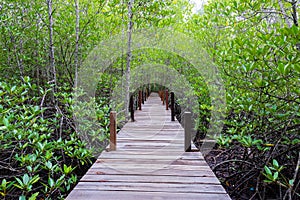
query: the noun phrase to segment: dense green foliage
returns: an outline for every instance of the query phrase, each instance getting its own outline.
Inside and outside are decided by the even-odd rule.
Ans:
[[[300,82],[300,52],[299,48],[300,30],[297,21],[299,13],[299,2],[295,1],[295,12],[293,8],[294,3],[285,1],[282,8],[279,1],[243,1],[234,0],[230,1],[213,1],[205,7],[205,14],[194,17],[191,27],[195,27],[193,23],[198,24],[199,28],[195,28],[193,32],[198,35],[199,39],[204,41],[214,59],[222,71],[226,86],[227,94],[227,108],[228,112],[223,134],[218,140],[219,145],[229,149],[220,152],[220,156],[224,156],[223,160],[233,160],[229,162],[219,163],[215,168],[233,196],[248,198],[252,197],[263,199],[272,194],[273,198],[284,199],[299,199],[299,176],[297,168],[297,162],[299,158],[300,137],[299,133],[300,127],[300,92],[299,88]]]
[[[11,83],[7,83],[0,81],[0,103],[1,107],[0,128],[1,132],[0,139],[0,148],[1,154],[0,158],[1,164],[1,171],[0,175],[7,178],[1,179],[0,192],[2,197],[10,196],[12,198],[16,198],[21,195],[20,199],[25,199],[25,197],[35,197],[41,194],[50,198],[54,196],[58,197],[62,197],[65,192],[69,191],[71,187],[78,180],[75,171],[81,172],[84,168],[84,164],[90,163],[92,158],[91,153],[70,127],[65,125],[70,116],[65,116],[61,113],[55,113],[55,115],[45,107],[41,107],[42,95],[47,93],[47,91],[30,82],[29,78],[25,77],[23,83],[17,82]],[[40,91],[41,97],[35,95]],[[69,95],[66,94],[60,98],[65,98]],[[61,99],[62,102],[66,99]]]
[[[115,34],[122,34],[127,41],[128,10],[126,1],[79,0],[79,24],[76,24],[76,7],[73,0],[25,1],[0,1],[0,129],[0,197],[6,199],[55,199],[64,198],[79,178],[90,165],[93,157],[107,147],[110,101],[113,90],[126,71],[126,52],[113,62],[99,78],[95,97],[79,104],[74,104],[73,86],[77,83],[77,72],[91,50],[104,40],[108,39]],[[217,65],[226,90],[227,106],[225,124],[216,147],[206,158],[231,196],[237,199],[300,199],[299,159],[300,139],[300,57],[299,0],[264,0],[260,1],[244,0],[219,0],[209,1],[200,13],[193,13],[191,4],[185,0],[176,0],[156,1],[144,0],[133,3],[133,30],[154,27],[159,28],[170,27],[195,39],[202,45]],[[193,65],[185,58],[171,52],[151,48],[132,51],[131,69],[135,69],[146,63],[155,63],[172,67],[188,81],[198,99],[196,111],[198,116],[195,127],[198,133],[195,143],[199,144],[209,128],[213,107],[206,82]],[[97,130],[91,121],[81,121],[74,116],[78,111],[83,116],[90,116],[87,108],[92,106],[97,109],[93,120],[97,120]],[[87,94],[78,91],[76,98],[84,98]],[[53,9],[50,17],[48,12],[51,5]],[[82,123],[79,130],[76,123]],[[180,105],[183,99],[177,99]]]

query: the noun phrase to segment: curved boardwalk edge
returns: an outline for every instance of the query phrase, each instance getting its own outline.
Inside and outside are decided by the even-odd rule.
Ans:
[[[103,152],[69,195],[66,200],[81,200],[85,199],[94,200],[99,199],[112,200],[125,199],[123,200],[142,199],[170,199],[174,200],[191,199],[200,199],[229,200],[230,198],[220,183],[199,152],[184,152],[184,131],[178,121],[170,122],[170,111],[166,111],[160,101],[159,97],[152,93],[141,111],[136,111],[136,122],[128,122],[119,133],[117,137],[117,151]]]

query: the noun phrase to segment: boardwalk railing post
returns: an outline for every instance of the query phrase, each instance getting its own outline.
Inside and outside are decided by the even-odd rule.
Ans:
[[[133,123],[135,121],[134,116],[134,98],[132,94],[130,97],[130,104],[129,108],[131,120]]]
[[[138,104],[139,110],[142,110],[142,104],[141,106],[142,102],[142,91],[139,91],[138,100]]]
[[[163,94],[162,90],[159,90],[159,95],[162,102],[163,100],[163,99],[162,92]]]
[[[175,101],[174,92],[171,92],[171,121],[175,121]]]
[[[166,92],[166,110],[169,110],[168,99],[169,101],[169,94],[167,89]]]
[[[144,104],[144,91],[142,90],[141,92],[142,104]]]
[[[111,111],[110,114],[110,149],[111,151],[115,151],[116,149],[116,131],[117,133],[116,128],[116,113],[115,111]]]
[[[162,92],[162,105],[165,105],[165,94],[163,89]]]
[[[148,100],[149,94],[149,88],[148,87],[150,86],[147,86],[146,89],[146,96]]]
[[[191,120],[191,112],[185,112],[184,115],[184,131],[185,135],[184,142],[185,146],[184,144],[184,151],[186,152],[190,152],[191,150],[191,130],[192,126],[190,125],[192,125]]]
[[[147,101],[148,95],[149,97],[148,92],[148,88],[146,86],[146,92],[145,90],[146,94],[145,96],[147,97],[145,98]]]
[[[138,108],[138,95],[135,95],[135,110],[139,109]]]

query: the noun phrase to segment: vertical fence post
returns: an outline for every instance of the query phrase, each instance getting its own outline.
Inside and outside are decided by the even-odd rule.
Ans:
[[[142,110],[142,104],[141,106],[142,102],[142,91],[139,91],[138,100],[138,104],[139,110]]]
[[[163,101],[162,90],[160,90],[159,93],[161,101]]]
[[[136,94],[135,99],[135,110],[139,109],[138,108],[138,96]]]
[[[163,89],[162,92],[162,105],[165,105],[165,93]]]
[[[141,92],[142,104],[144,104],[144,91],[142,90]]]
[[[130,97],[130,104],[129,108],[130,112],[131,120],[133,123],[135,121],[134,116],[134,98],[132,94]]]
[[[145,88],[144,93],[144,100],[146,103],[147,99],[147,90]]]
[[[116,149],[116,131],[117,133],[116,128],[116,111],[111,111],[110,114],[110,149],[111,151],[115,151]]]
[[[169,104],[168,106],[169,102],[168,104],[169,99],[169,95],[168,90],[165,91],[166,95],[166,110],[169,110]]]
[[[191,127],[192,129],[191,120],[191,112],[185,112],[184,115],[184,131],[185,135],[184,142],[185,146],[184,144],[184,151],[186,152],[190,152],[191,150]]]
[[[175,121],[175,101],[174,92],[171,92],[171,121]]]

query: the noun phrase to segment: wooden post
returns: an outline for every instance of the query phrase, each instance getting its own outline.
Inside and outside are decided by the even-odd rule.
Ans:
[[[139,111],[140,110],[142,110],[142,104],[141,106],[142,102],[142,91],[139,91],[138,102]]]
[[[168,102],[169,98],[169,94],[167,89],[166,92],[166,110],[169,110]]]
[[[135,110],[139,109],[138,108],[138,96],[135,96]]]
[[[191,119],[191,112],[185,112],[184,115],[184,134],[185,132],[184,145],[185,143],[184,150],[186,152],[190,152],[191,150],[191,130],[192,126]]]
[[[162,89],[161,91],[160,89],[159,94],[161,101],[163,100],[162,97]]]
[[[132,123],[133,122],[135,121],[134,116],[134,98],[132,94],[130,97],[130,104],[129,109]]]
[[[116,113],[115,111],[111,111],[110,114],[110,151],[115,151],[116,149],[116,131],[117,133],[116,128]]]
[[[144,104],[144,91],[142,90],[141,92],[142,104]]]
[[[144,93],[144,100],[146,103],[147,99],[147,92],[146,91],[148,90],[145,90]]]
[[[147,99],[150,95],[150,90],[148,85],[147,90]]]
[[[171,121],[175,121],[175,101],[174,92],[171,92]]]
[[[163,89],[162,92],[162,104],[165,105],[165,94]]]

